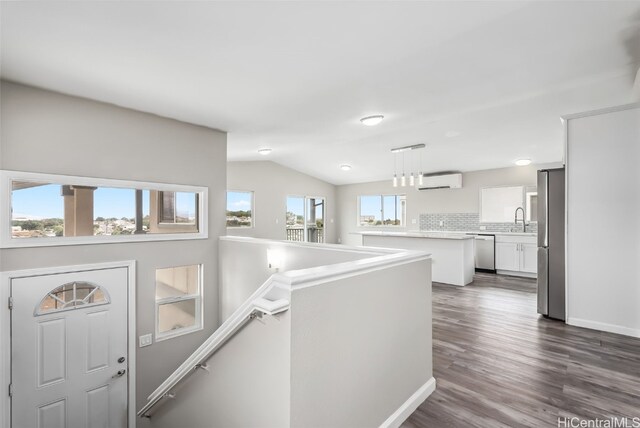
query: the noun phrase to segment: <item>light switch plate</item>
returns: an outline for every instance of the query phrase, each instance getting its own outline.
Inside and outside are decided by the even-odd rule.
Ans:
[[[152,336],[152,334],[145,334],[147,335],[143,335],[139,336],[139,347],[143,347],[151,345],[153,341]]]
[[[412,224],[416,224],[417,222],[417,218],[416,220],[415,218],[411,220]]]

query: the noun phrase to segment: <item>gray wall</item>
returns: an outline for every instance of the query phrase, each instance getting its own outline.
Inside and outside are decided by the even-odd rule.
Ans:
[[[3,271],[31,268],[125,260],[137,260],[137,335],[154,332],[154,276],[156,267],[202,263],[205,271],[204,296],[204,330],[137,349],[137,408],[146,402],[146,398],[217,326],[218,314],[217,260],[218,256],[217,237],[224,234],[224,215],[226,180],[226,134],[221,132],[123,108],[6,82],[1,82],[1,101],[0,168],[12,170],[205,186],[209,186],[209,240],[108,244],[18,249],[2,249],[0,257],[0,265]]]
[[[479,190],[484,187],[513,185],[536,186],[536,172],[541,166],[531,165],[526,167],[516,167],[478,171],[463,173],[463,187],[459,189],[441,189],[425,191],[418,191],[410,187],[393,187],[390,179],[385,181],[337,186],[337,205],[339,209],[337,215],[338,231],[337,239],[342,243],[352,245],[359,245],[360,237],[352,234],[363,229],[357,226],[357,199],[359,195],[392,194],[407,194],[407,228],[390,228],[398,231],[419,229],[419,215],[426,213],[479,213]],[[384,228],[377,227],[373,230],[384,230]]]
[[[640,337],[640,270],[637,265],[640,258],[640,190],[640,105],[634,109],[594,115],[568,120],[567,177],[567,322],[573,325]]]
[[[432,377],[432,337],[431,260],[422,260],[355,275],[316,286],[294,289],[291,299],[291,427],[378,427]]]
[[[335,220],[337,205],[335,195],[336,186],[270,161],[253,161],[251,162],[229,162],[227,166],[227,186],[228,190],[247,191],[254,191],[255,204],[254,211],[254,228],[228,228],[227,235],[244,236],[269,239],[286,239],[285,223],[286,219],[286,196],[322,196],[326,198],[325,213],[325,243],[335,243],[337,229]]]
[[[291,327],[290,310],[273,316],[266,316],[247,324],[211,357],[207,362],[210,372],[198,370],[180,386],[175,399],[157,408],[151,419],[153,428],[205,428],[209,427],[242,428],[252,427],[269,428],[285,428],[290,426],[290,331]]]

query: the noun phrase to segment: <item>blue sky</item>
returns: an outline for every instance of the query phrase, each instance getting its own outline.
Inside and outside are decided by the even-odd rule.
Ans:
[[[227,211],[246,211],[251,209],[252,197],[251,192],[240,192],[228,191],[227,194]]]
[[[381,220],[381,195],[377,195],[373,196],[360,196],[360,214],[364,216],[374,216],[376,220]],[[385,219],[395,219],[400,217],[400,207],[398,202],[397,208],[397,218],[396,216],[396,197],[392,195],[388,196],[384,196],[384,215]]]
[[[44,218],[63,218],[64,206],[60,185],[51,184],[12,191],[12,201],[13,217]],[[131,189],[109,188],[98,188],[94,193],[94,218],[99,217],[109,218],[113,217],[120,218],[124,217],[131,218],[135,217],[135,191]],[[149,191],[145,190],[143,194],[143,215],[149,215]],[[178,210],[181,211],[181,200],[188,198],[178,198]],[[193,207],[189,211],[193,212]]]

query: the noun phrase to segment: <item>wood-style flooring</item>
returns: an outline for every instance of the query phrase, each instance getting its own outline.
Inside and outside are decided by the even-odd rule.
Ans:
[[[403,428],[434,427],[558,427],[558,418],[602,419],[627,417],[628,426],[640,426],[640,339],[574,327],[541,317],[536,312],[536,280],[476,273],[474,282],[465,288],[433,283],[433,341],[434,373],[437,383],[436,391],[403,423]],[[635,417],[639,425],[631,425]]]

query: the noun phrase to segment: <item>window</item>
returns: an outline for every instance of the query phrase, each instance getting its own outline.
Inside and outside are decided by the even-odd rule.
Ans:
[[[159,224],[182,224],[195,225],[197,221],[196,216],[198,203],[197,202],[197,193],[171,192],[164,191],[158,192],[159,206]]]
[[[20,247],[98,243],[110,241],[206,238],[206,188],[192,186],[172,185],[77,177],[7,171],[2,171],[0,189],[2,204],[0,211],[0,239],[3,247]],[[152,235],[168,235],[163,237]]]
[[[358,225],[362,227],[373,226],[405,226],[406,212],[406,195],[364,195],[358,197]]]
[[[227,191],[226,225],[228,228],[243,227],[253,227],[253,192],[249,191]]]
[[[323,243],[325,234],[324,222],[325,212],[325,199],[321,197],[288,196],[287,201],[286,224],[286,236],[287,240],[291,241]]]
[[[103,305],[111,302],[108,293],[99,286],[86,282],[74,282],[62,285],[50,291],[40,302],[37,306],[34,312],[36,316],[45,315],[50,313],[88,307],[89,306]]]
[[[528,190],[525,194],[526,206],[525,208],[526,212],[526,218],[527,222],[537,222],[538,200],[537,190]]]
[[[514,223],[516,209],[523,208],[525,212],[524,218],[528,222],[537,220],[537,189],[534,187],[514,186],[504,186],[498,187],[484,188],[480,190],[480,223]],[[517,219],[522,220],[523,216],[520,212]]]
[[[156,340],[162,340],[188,333],[202,329],[202,264],[156,269]]]

